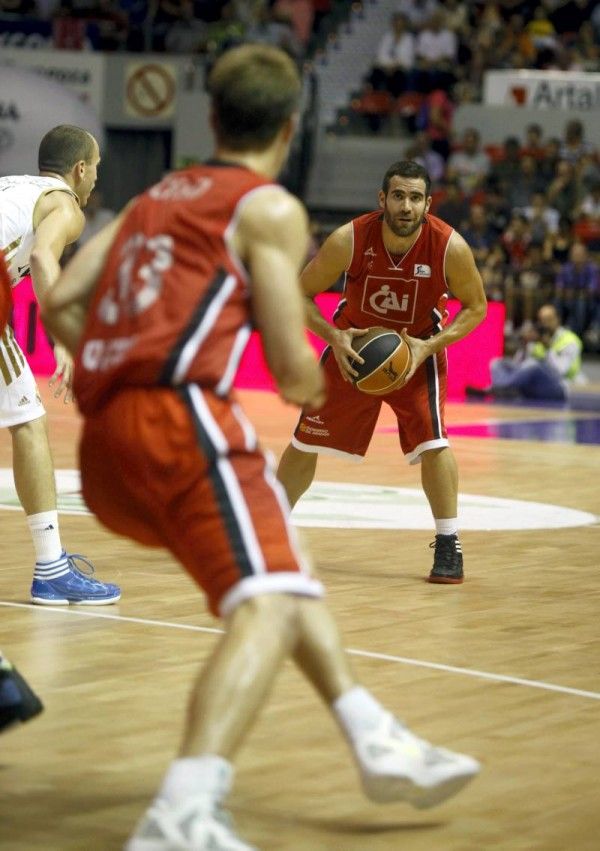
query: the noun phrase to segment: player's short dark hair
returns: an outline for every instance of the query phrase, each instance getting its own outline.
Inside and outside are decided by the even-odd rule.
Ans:
[[[431,179],[426,169],[414,160],[403,160],[394,163],[390,166],[383,177],[382,186],[382,191],[387,195],[392,177],[397,176],[415,179],[422,179],[425,184],[425,195],[429,196],[431,189]]]
[[[38,170],[44,172],[48,171],[63,176],[69,173],[75,164],[83,160],[88,164],[92,161],[95,150],[95,141],[93,136],[87,131],[79,127],[70,125],[59,125],[48,131],[41,141],[38,152]]]
[[[250,44],[229,49],[219,58],[212,69],[208,81],[208,88],[212,101],[218,142],[234,150],[241,151],[266,148],[273,140],[283,125],[297,109],[301,91],[301,82],[298,70],[290,56],[280,49],[266,45]]]

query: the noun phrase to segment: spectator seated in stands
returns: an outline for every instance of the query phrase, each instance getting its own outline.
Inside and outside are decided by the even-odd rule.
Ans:
[[[554,234],[558,231],[560,216],[558,211],[549,205],[544,192],[534,192],[531,196],[529,205],[525,206],[520,210],[527,218],[530,224],[532,240],[538,242],[544,242],[549,233]]]
[[[480,397],[489,395],[501,398],[519,398],[554,401],[566,401],[571,385],[585,382],[581,370],[582,340],[570,330],[561,326],[555,306],[547,304],[539,308],[536,324],[526,336],[515,356],[493,359],[490,365],[492,384],[485,388],[467,386],[466,395]]]
[[[560,215],[573,220],[575,213],[579,206],[582,194],[582,188],[573,164],[566,160],[560,160],[557,165],[555,177],[550,184],[546,193],[549,203],[558,210]]]
[[[472,204],[470,208],[470,214],[468,220],[461,230],[461,234],[471,249],[477,263],[481,265],[486,259],[489,251],[497,238],[495,231],[490,226],[488,222],[485,207],[481,204]]]
[[[246,30],[244,41],[267,44],[284,50],[295,59],[301,59],[304,51],[303,46],[296,34],[290,17],[281,10],[273,9],[264,6],[259,9],[256,23]]]
[[[502,192],[507,192],[513,182],[521,172],[521,162],[520,143],[518,138],[514,136],[510,136],[504,140],[501,158],[491,164],[488,180],[495,182]]]
[[[442,156],[437,152],[432,149],[430,139],[424,131],[419,131],[414,135],[412,144],[408,146],[404,154],[405,158],[417,162],[426,169],[431,179],[433,186],[436,187],[440,184],[444,176],[445,168],[445,162]]]
[[[584,196],[578,212],[578,216],[577,221],[574,226],[574,230],[579,239],[587,245],[589,250],[593,252],[600,252],[600,181],[591,184],[588,193]]]
[[[448,90],[456,80],[455,67],[457,59],[458,43],[457,34],[445,26],[443,13],[439,11],[432,15],[428,23],[417,36],[415,51],[417,63],[417,89],[425,93],[438,89]]]
[[[562,264],[567,262],[569,257],[569,253],[574,240],[574,235],[570,219],[564,216],[559,217],[558,229],[556,233],[548,233],[544,245],[544,257],[552,262],[557,272],[559,271]]]
[[[483,281],[487,301],[505,302],[506,298],[506,283],[509,278],[507,274],[507,261],[505,252],[500,244],[494,242],[483,263],[478,265],[479,270]],[[512,328],[512,323],[509,318],[507,325]]]
[[[543,5],[539,5],[534,9],[533,16],[526,24],[525,30],[531,39],[537,53],[535,62],[537,67],[550,57],[554,58],[559,49],[559,43],[557,37],[555,28],[552,22],[549,18],[546,10]]]
[[[442,89],[435,89],[426,96],[421,105],[416,121],[416,128],[425,132],[430,140],[432,149],[438,152],[447,162],[450,152],[450,139],[452,132],[454,105],[447,93]]]
[[[414,89],[415,39],[413,33],[408,30],[406,18],[401,14],[394,14],[391,19],[391,27],[382,37],[379,43],[375,63],[368,79],[373,89],[377,91],[385,90],[390,92],[394,98],[406,91]]]
[[[484,186],[485,182],[490,170],[490,160],[487,154],[481,148],[479,132],[473,128],[467,128],[464,132],[460,149],[453,151],[450,156],[447,163],[447,177],[456,179],[464,193],[469,196]]]
[[[512,212],[505,195],[495,181],[487,180],[484,203],[488,223],[498,237],[502,235],[508,226]]]
[[[543,142],[543,130],[540,124],[536,123],[531,123],[526,127],[524,144],[521,150],[521,155],[528,155],[533,157],[537,160],[543,160],[546,156],[546,148]]]
[[[532,197],[537,193],[544,193],[546,188],[545,182],[539,173],[538,168],[538,162],[533,156],[525,155],[520,158],[519,168],[510,182],[506,185],[505,190],[508,203],[511,209],[522,209],[530,205]]]
[[[38,12],[35,0],[0,0],[0,16],[29,17],[36,17]]]
[[[433,212],[456,230],[462,231],[466,224],[470,214],[470,206],[468,202],[464,197],[456,180],[448,180],[445,185],[445,189],[442,196],[437,204],[436,208]]]
[[[553,297],[555,273],[553,266],[543,255],[543,243],[532,239],[527,247],[519,267],[507,270],[505,284],[505,301],[507,313],[511,320],[513,327],[518,327],[526,323],[531,324],[540,305],[549,302]]]
[[[396,7],[396,11],[404,16],[407,20],[411,30],[418,32],[425,27],[432,17],[440,8],[440,3],[436,0],[397,0]]]
[[[169,27],[165,36],[165,49],[171,53],[199,53],[205,51],[208,29],[208,25],[195,17],[193,0],[183,0],[181,14]]]
[[[564,132],[564,139],[561,145],[560,152],[560,158],[574,164],[576,164],[582,156],[589,155],[593,150],[593,145],[584,139],[584,127],[581,121],[577,119],[573,119],[567,122]]]
[[[593,328],[600,328],[600,266],[590,258],[587,247],[581,243],[574,243],[570,250],[568,262],[562,266],[556,278],[554,302],[563,322],[578,335],[585,337],[586,332]]]
[[[501,242],[508,256],[509,265],[514,269],[520,269],[523,259],[532,240],[530,224],[526,216],[518,212],[513,212],[508,226],[501,237]]]
[[[536,156],[535,158],[538,163],[538,172],[541,178],[544,180],[545,184],[549,184],[555,178],[558,165],[560,161],[560,152],[561,142],[558,137],[551,137],[545,141],[543,157]]]

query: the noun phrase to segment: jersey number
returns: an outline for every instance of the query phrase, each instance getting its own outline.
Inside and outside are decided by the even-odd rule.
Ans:
[[[172,266],[174,241],[170,235],[160,234],[149,238],[141,233],[135,233],[121,247],[121,262],[118,269],[116,282],[101,299],[98,309],[98,317],[108,325],[115,325],[123,315],[136,316],[152,306],[159,297],[162,287],[164,273]]]

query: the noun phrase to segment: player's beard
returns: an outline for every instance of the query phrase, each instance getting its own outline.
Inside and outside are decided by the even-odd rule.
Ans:
[[[383,212],[385,222],[395,236],[402,237],[408,237],[415,233],[422,224],[424,219],[424,214],[422,214],[415,219],[403,222],[395,219],[390,212],[386,201]]]

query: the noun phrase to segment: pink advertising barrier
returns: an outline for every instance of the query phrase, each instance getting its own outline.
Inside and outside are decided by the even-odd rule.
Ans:
[[[489,383],[489,361],[502,354],[505,311],[503,304],[493,302],[488,305],[488,314],[485,322],[463,340],[448,348],[449,368],[448,396],[452,399],[463,398],[465,385],[483,386]],[[14,291],[14,321],[15,334],[35,374],[48,375],[54,371],[54,359],[47,337],[39,320],[39,312],[32,290],[30,279],[26,277]],[[274,385],[266,367],[258,335],[253,333],[241,363],[235,382],[237,387],[272,390]],[[331,319],[340,297],[337,293],[324,293],[317,297],[317,302],[326,319]],[[458,312],[460,304],[452,299],[448,304],[450,319]],[[324,348],[323,341],[311,334],[310,339],[319,354]]]
[[[502,355],[505,314],[504,304],[492,302],[488,305],[488,313],[485,321],[466,338],[448,348],[449,370],[448,395],[449,399],[460,399],[464,397],[464,389],[466,385],[484,386],[490,383],[489,363],[492,358]],[[236,377],[236,386],[243,388],[272,389],[274,386],[266,367],[258,335],[253,333]],[[331,319],[340,297],[337,293],[323,293],[316,300],[323,314],[327,319]],[[460,303],[455,300],[449,300],[448,307],[450,318],[454,317],[460,308]],[[325,345],[321,339],[310,334],[311,341],[318,352],[322,351]]]

